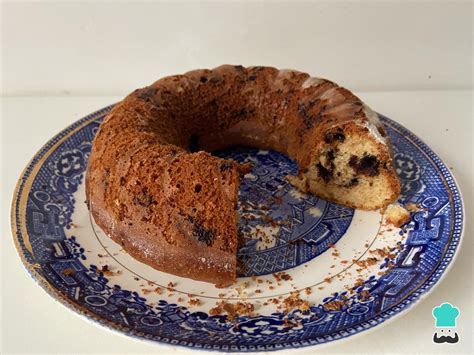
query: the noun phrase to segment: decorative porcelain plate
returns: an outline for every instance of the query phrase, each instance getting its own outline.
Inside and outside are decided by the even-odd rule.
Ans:
[[[238,283],[232,287],[219,289],[210,284],[178,277],[157,271],[133,259],[101,231],[93,221],[85,204],[84,175],[93,138],[102,120],[111,107],[107,107],[76,122],[51,139],[35,156],[24,171],[15,190],[12,208],[12,224],[14,240],[22,261],[33,278],[53,297],[76,312],[107,327],[138,338],[196,349],[245,352],[278,350],[318,345],[353,336],[384,323],[407,310],[435,287],[453,260],[461,238],[463,223],[463,208],[460,193],[447,167],[426,145],[410,132],[388,118],[382,117],[394,145],[396,169],[402,181],[401,203],[411,206],[412,220],[401,229],[386,224],[380,212],[366,212],[340,206],[296,191],[284,177],[296,171],[295,163],[279,153],[252,149],[229,150],[216,153],[243,162],[254,162],[254,168],[244,179],[240,189],[240,232],[247,242],[238,252],[240,269]]]

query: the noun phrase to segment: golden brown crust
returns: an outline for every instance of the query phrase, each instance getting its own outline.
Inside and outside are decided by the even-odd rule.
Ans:
[[[326,141],[337,128],[371,137],[367,128],[362,127],[369,122],[362,102],[349,91],[328,80],[310,78],[308,74],[289,70],[283,71],[268,67],[245,67],[225,65],[211,70],[197,70],[160,79],[148,87],[136,90],[113,108],[102,124],[94,140],[86,180],[86,192],[92,214],[98,225],[134,257],[160,270],[178,275],[220,284],[228,284],[235,280],[237,243],[236,216],[239,182],[244,169],[239,164],[214,157],[207,152],[233,145],[245,145],[276,150],[285,153],[295,160],[302,171],[310,166]],[[386,174],[391,186],[387,200],[394,200],[399,192],[398,180],[392,169],[387,168]],[[379,143],[378,158],[391,165],[391,155],[386,144]]]

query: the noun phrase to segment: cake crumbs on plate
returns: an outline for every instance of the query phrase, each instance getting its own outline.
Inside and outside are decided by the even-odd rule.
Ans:
[[[272,298],[268,299],[268,301],[274,304],[279,304],[280,302],[281,301],[277,298]]]
[[[370,254],[375,254],[382,258],[387,258],[391,259],[395,257],[396,255],[391,251],[389,247],[385,247],[383,248],[379,248],[372,250],[369,251]]]
[[[409,212],[414,213],[425,210],[424,208],[423,208],[418,204],[411,202],[410,202],[406,204],[405,207]]]
[[[235,310],[236,314],[246,316],[253,316],[254,309],[255,309],[253,304],[248,302],[242,302],[240,301],[235,304]]]
[[[396,227],[400,227],[410,221],[410,212],[398,203],[394,203],[387,206],[384,212],[385,219],[387,223],[392,225]]]
[[[71,268],[67,268],[62,271],[63,275],[68,276],[74,275],[75,273],[75,271]]]
[[[283,271],[279,272],[276,272],[272,274],[273,276],[277,281],[278,282],[282,280],[285,281],[291,280],[293,279],[292,276],[287,273]]]
[[[167,290],[171,292],[176,290],[174,288],[176,284],[172,282],[169,282],[167,286]]]
[[[235,303],[231,303],[224,301],[217,302],[215,307],[211,308],[209,312],[212,315],[217,315],[226,312],[227,316],[230,321],[234,321],[238,316],[246,316],[251,317],[255,315],[254,312],[255,309],[253,303],[243,302],[240,301]]]
[[[190,306],[197,306],[201,305],[201,301],[198,299],[196,298],[192,298],[188,300],[189,307]]]
[[[234,290],[236,290],[239,297],[240,295],[243,298],[247,298],[248,296],[248,295],[247,291],[242,289],[238,287]]]
[[[328,311],[332,310],[335,311],[341,310],[342,308],[343,307],[348,304],[348,301],[346,300],[333,300],[335,301],[331,301],[323,305],[324,309]]]
[[[119,275],[122,273],[121,270],[116,270],[118,271],[113,272],[107,264],[106,264],[101,267],[101,268],[96,270],[96,272],[100,272],[104,274],[102,275],[108,276],[112,276]]]
[[[214,307],[209,310],[209,314],[212,316],[218,315],[222,313],[223,311],[223,310],[220,306],[216,306]]]
[[[297,326],[297,324],[285,317],[283,320],[283,327],[286,328],[292,328]]]
[[[286,313],[290,313],[292,311],[296,309],[298,309],[303,312],[307,312],[310,308],[310,306],[309,302],[300,298],[300,292],[298,291],[292,291],[289,296],[283,299],[282,304],[283,311]]]
[[[354,263],[359,266],[366,269],[367,267],[375,265],[378,263],[379,259],[375,257],[367,257],[369,258],[358,260],[353,260]]]

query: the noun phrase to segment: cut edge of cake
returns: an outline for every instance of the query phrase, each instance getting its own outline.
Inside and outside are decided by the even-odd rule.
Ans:
[[[394,171],[389,139],[383,126],[376,114],[368,106],[364,105],[364,112],[366,119],[359,122],[351,122],[335,127],[325,134],[325,138],[315,149],[309,166],[299,170],[298,176],[289,176],[288,180],[296,187],[302,191],[311,193],[321,198],[353,208],[365,210],[374,210],[385,207],[397,199],[400,192],[400,183]]]

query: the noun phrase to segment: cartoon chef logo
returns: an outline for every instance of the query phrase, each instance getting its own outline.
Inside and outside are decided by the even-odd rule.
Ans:
[[[439,306],[433,308],[432,313],[435,320],[435,326],[437,329],[433,337],[433,341],[439,344],[444,343],[453,344],[458,342],[459,340],[458,334],[455,332],[456,324],[456,319],[460,313],[458,308],[454,306],[449,303],[444,303]]]

